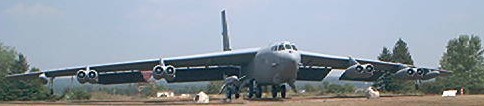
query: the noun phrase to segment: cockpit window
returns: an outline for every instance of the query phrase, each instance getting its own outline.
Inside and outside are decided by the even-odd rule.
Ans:
[[[277,46],[273,46],[271,49],[272,51],[276,51],[277,50]]]
[[[290,50],[291,49],[292,49],[291,45],[286,44],[285,47],[285,48]]]
[[[297,51],[298,50],[295,45],[291,45],[293,49]]]
[[[278,50],[279,51],[284,50],[284,46],[283,45],[279,45]]]

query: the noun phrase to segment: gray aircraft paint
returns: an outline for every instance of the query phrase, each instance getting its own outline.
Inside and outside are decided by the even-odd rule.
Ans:
[[[243,65],[242,68],[246,73],[246,79],[255,79],[259,85],[279,85],[284,83],[288,83],[292,85],[296,80],[297,76],[297,72],[299,68],[301,57],[297,50],[291,49],[278,50],[274,50],[273,46],[277,48],[280,45],[284,46],[287,45],[295,45],[289,42],[285,41],[284,42],[276,43],[258,50],[256,55],[248,65]],[[222,35],[223,51],[231,51],[230,42],[228,31],[228,25],[225,10],[222,10],[221,13],[222,31]],[[247,84],[249,80],[244,80],[243,84]]]
[[[299,53],[296,50],[288,49],[278,51],[278,50],[275,51],[270,48],[280,45],[294,45],[288,42],[283,42],[281,43],[277,43],[269,47],[264,48],[259,50],[253,60],[248,66],[248,73],[247,75],[249,79],[255,79],[259,84],[266,85],[278,85],[284,83],[293,83],[296,79],[300,61],[301,57]]]
[[[210,66],[240,66],[242,75],[241,78],[244,82],[242,85],[246,84],[253,79],[261,86],[270,85],[279,85],[287,83],[292,88],[296,88],[294,84],[295,83],[299,67],[301,64],[305,66],[330,66],[337,69],[350,68],[352,64],[359,64],[358,61],[368,64],[370,63],[376,66],[380,65],[383,70],[388,69],[401,69],[408,66],[404,64],[386,62],[364,59],[356,59],[338,56],[334,56],[322,54],[296,50],[294,44],[286,41],[278,43],[259,49],[235,50],[231,51],[226,20],[224,14],[226,12],[222,12],[222,23],[223,29],[222,33],[223,41],[223,52],[210,53],[187,56],[152,59],[124,62],[73,67],[51,70],[40,72],[15,75],[9,75],[8,78],[34,78],[42,74],[48,77],[66,76],[74,74],[80,70],[87,70],[92,69],[102,72],[106,72],[124,70],[147,70],[156,65],[167,66],[182,67],[186,68],[194,66],[203,66],[207,68]],[[429,71],[439,71],[431,73],[428,78],[439,76],[439,73],[451,73],[444,70],[436,69],[429,69]],[[350,72],[350,77],[345,77],[346,80],[369,81],[364,77],[356,76],[356,79]],[[401,75],[405,79],[416,78],[421,79],[421,77],[409,76]],[[173,77],[168,78],[164,78],[169,82],[175,78],[173,72]],[[402,73],[405,71],[401,71],[396,74]],[[192,76],[196,78],[200,76]],[[343,73],[342,77],[346,75]]]

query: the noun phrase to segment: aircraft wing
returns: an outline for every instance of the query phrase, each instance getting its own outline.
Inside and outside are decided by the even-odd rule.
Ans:
[[[349,57],[336,56],[317,53],[302,51],[300,51],[301,55],[301,61],[304,67],[305,66],[312,66],[325,67],[329,67],[332,69],[345,69],[351,66],[352,65],[349,61]],[[371,64],[375,67],[375,71],[373,76],[368,78],[339,78],[344,80],[365,81],[374,81],[378,79],[384,73],[389,71],[390,72],[394,73],[401,69],[405,67],[410,67],[410,65],[403,64],[399,63],[385,62],[376,60],[364,59],[360,59],[356,58],[355,60],[362,64]]]
[[[178,77],[183,78],[191,78],[188,76],[193,74],[183,74],[193,70],[197,71],[194,73],[204,74],[203,72],[201,73],[199,68],[193,69],[188,67],[197,67],[220,66],[236,66],[240,65],[245,64],[251,61],[257,52],[258,48],[254,48],[252,49],[246,49],[240,50],[219,52],[204,54],[186,56],[165,58],[150,59],[134,61],[123,62],[104,64],[93,65],[72,67],[56,69],[33,73],[11,75],[7,76],[8,78],[19,79],[37,78],[41,74],[45,74],[46,77],[54,77],[71,76],[76,74],[78,70],[86,70],[87,67],[92,70],[95,70],[100,73],[109,73],[118,71],[141,70],[152,70],[154,66],[159,65],[162,61],[166,65],[171,65],[178,68],[183,68],[180,71],[181,76],[177,75]],[[195,81],[198,79],[176,79],[182,82],[187,81]],[[215,79],[213,78],[205,78],[204,80],[211,79]],[[207,74],[214,73],[215,72],[210,72]],[[201,75],[204,76],[211,76],[209,75]],[[210,68],[206,70],[211,70]]]
[[[349,61],[349,57],[336,56],[323,54],[310,52],[302,51],[300,51],[301,55],[301,61],[304,66],[321,66],[330,67],[333,69],[345,69],[351,66],[350,62]],[[370,64],[374,65],[376,70],[386,70],[390,71],[395,72],[402,67],[409,66],[409,65],[399,63],[385,62],[376,60],[364,59],[360,59],[356,58],[355,60],[362,64]]]
[[[310,68],[306,67],[300,67],[298,72],[297,75],[297,80],[306,81],[321,81],[328,75],[331,70],[332,69],[321,67],[314,67]]]

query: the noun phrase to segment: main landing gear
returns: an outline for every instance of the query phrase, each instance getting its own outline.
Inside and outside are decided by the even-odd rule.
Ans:
[[[260,85],[259,86],[255,80],[251,80],[249,86],[249,91],[248,98],[251,98],[255,96],[257,98],[261,98],[262,96],[262,91],[263,93],[262,88]]]
[[[286,90],[287,92],[286,87],[285,85],[277,86],[279,85],[272,85],[272,96],[273,98],[277,98],[278,94],[279,91],[281,93],[281,97],[284,98],[286,98]]]

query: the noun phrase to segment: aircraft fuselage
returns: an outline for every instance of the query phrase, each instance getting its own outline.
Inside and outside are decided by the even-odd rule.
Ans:
[[[251,63],[247,67],[248,71],[247,76],[250,79],[255,79],[259,85],[278,85],[286,83],[294,83],[296,80],[298,70],[301,57],[297,50],[292,48],[295,48],[294,44],[287,42],[279,43],[273,45],[269,47],[263,48],[259,50]]]

